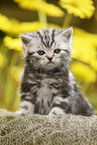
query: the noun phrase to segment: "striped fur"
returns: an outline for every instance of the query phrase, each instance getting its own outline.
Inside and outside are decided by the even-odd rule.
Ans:
[[[38,114],[61,114],[70,113],[75,114],[90,115],[93,113],[93,109],[91,104],[84,98],[83,97],[76,83],[72,74],[69,70],[69,64],[71,51],[72,37],[72,28],[70,28],[65,30],[61,30],[50,28],[52,29],[48,29],[38,30],[39,31],[33,33],[21,34],[20,37],[22,41],[24,53],[25,61],[25,65],[24,72],[22,77],[21,86],[21,110],[18,111],[18,113],[23,112],[30,112]]]

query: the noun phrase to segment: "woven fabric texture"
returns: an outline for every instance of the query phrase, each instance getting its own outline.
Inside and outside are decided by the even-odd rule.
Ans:
[[[5,110],[0,110],[0,145],[97,145],[97,117],[96,115],[92,115],[91,117],[78,116],[70,115],[71,114],[65,115],[46,116],[42,115],[28,114],[17,115],[13,113],[9,112],[8,112]]]

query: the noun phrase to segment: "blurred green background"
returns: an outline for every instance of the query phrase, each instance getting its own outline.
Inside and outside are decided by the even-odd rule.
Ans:
[[[74,42],[73,43],[72,60],[70,64],[70,68],[76,78],[76,79],[79,84],[81,89],[86,96],[93,105],[96,111],[97,109],[97,0],[80,0],[82,1],[74,0],[18,0],[5,0],[0,2],[0,108],[4,108],[10,111],[15,111],[19,108],[20,98],[19,92],[20,80],[19,76],[24,64],[21,46],[21,43],[19,39],[19,33],[32,32],[45,27],[64,28],[70,27],[72,26],[74,30],[73,38]]]

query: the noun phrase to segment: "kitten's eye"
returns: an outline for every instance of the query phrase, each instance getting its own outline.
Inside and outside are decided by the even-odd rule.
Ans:
[[[60,53],[61,50],[59,49],[55,49],[54,52],[55,53],[57,54]]]
[[[44,55],[46,53],[42,50],[39,50],[37,53],[40,55]]]

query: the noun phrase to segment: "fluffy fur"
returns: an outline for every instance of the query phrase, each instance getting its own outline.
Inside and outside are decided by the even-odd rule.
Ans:
[[[62,114],[69,113],[74,114],[89,115],[93,114],[93,108],[91,104],[84,98],[79,89],[76,83],[72,74],[69,69],[69,65],[72,47],[72,35],[73,31],[72,28],[66,29],[64,30],[56,29],[50,28],[52,29],[48,29],[38,30],[39,31],[32,33],[22,34],[21,33],[20,38],[22,42],[22,46],[24,54],[25,61],[25,65],[21,83],[21,109],[17,113],[28,112],[40,114]]]

